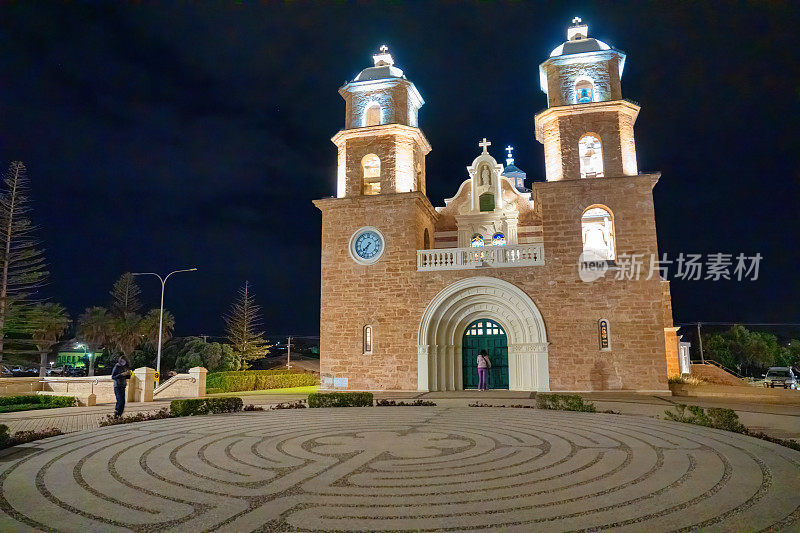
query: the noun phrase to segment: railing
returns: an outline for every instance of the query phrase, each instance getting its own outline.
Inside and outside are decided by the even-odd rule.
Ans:
[[[71,379],[46,379],[40,380],[40,383],[67,383],[65,393],[69,393],[69,383],[76,383],[91,382],[91,394],[94,394],[94,386],[99,383],[99,378],[80,379],[82,378],[75,378]]]
[[[179,381],[186,380],[194,384],[197,381],[195,377],[187,374],[179,374],[170,378],[166,381],[155,388],[153,392],[154,396],[162,392],[174,384]]]
[[[417,267],[418,271],[457,270],[464,269],[536,266],[544,265],[544,253],[542,244],[533,245],[501,246],[491,246],[463,248],[417,250],[418,258]]]
[[[741,379],[745,379],[745,377],[733,370],[713,360],[705,359],[703,361],[699,360],[689,361],[693,364],[710,364],[719,368]]]

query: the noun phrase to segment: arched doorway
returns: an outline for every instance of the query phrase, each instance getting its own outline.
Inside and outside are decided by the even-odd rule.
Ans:
[[[462,365],[463,389],[476,389],[478,384],[477,359],[482,350],[486,350],[491,366],[489,370],[488,389],[509,389],[508,347],[507,337],[503,327],[496,322],[488,319],[481,319],[475,321],[466,328],[462,341]]]
[[[549,392],[549,380],[548,344],[544,320],[530,296],[522,290],[509,282],[488,276],[474,276],[459,280],[442,289],[430,302],[421,317],[418,336],[418,391],[462,390],[464,385],[462,344],[467,327],[479,320],[488,320],[501,325],[507,337],[508,355],[508,390]]]

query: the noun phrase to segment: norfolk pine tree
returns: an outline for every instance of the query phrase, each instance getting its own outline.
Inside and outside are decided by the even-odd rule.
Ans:
[[[27,215],[31,211],[26,168],[22,162],[16,161],[11,163],[4,176],[4,189],[0,195],[0,360],[2,360],[5,334],[9,331],[7,318],[13,312],[12,307],[18,307],[17,311],[22,312],[24,307],[31,302],[31,297],[45,282],[49,274],[45,266],[43,250],[38,248],[38,242],[33,235],[35,229]]]
[[[242,370],[249,368],[249,362],[265,356],[269,346],[263,336],[263,332],[257,331],[261,324],[260,307],[255,304],[255,300],[247,280],[239,292],[239,297],[224,317],[226,324],[226,336],[233,349],[235,355],[240,361]]]

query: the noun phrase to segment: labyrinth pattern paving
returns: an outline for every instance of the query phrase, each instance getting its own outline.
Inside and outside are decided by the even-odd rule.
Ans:
[[[800,453],[756,439],[710,429],[640,417],[505,408],[378,407],[273,411],[155,421],[80,432],[31,443],[0,459],[0,530],[127,531],[306,531],[453,530],[520,531],[611,530],[652,531],[720,531],[796,530],[800,524]]]

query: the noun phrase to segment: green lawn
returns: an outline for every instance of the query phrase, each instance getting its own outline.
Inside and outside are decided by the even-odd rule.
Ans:
[[[312,385],[310,386],[304,386],[285,388],[250,391],[228,392],[225,393],[209,394],[209,396],[217,397],[230,396],[240,396],[267,395],[303,394],[316,393],[320,387],[317,385]]]

